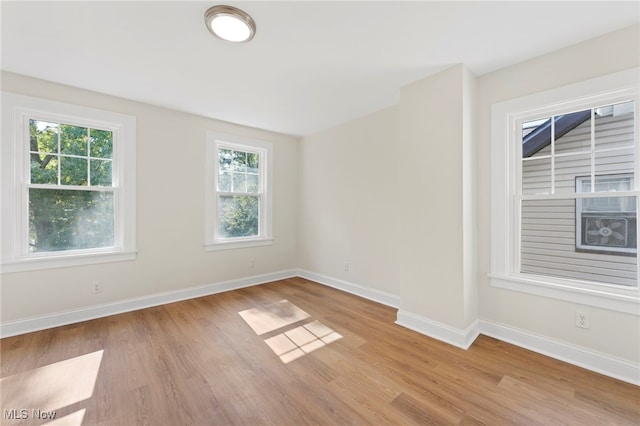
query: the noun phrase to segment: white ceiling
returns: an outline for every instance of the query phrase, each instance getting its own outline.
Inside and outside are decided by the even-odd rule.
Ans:
[[[639,22],[640,3],[636,1],[502,2],[363,2],[305,2],[246,2],[208,1],[78,2],[1,2],[2,69],[13,72],[232,122],[295,135],[306,135],[397,103],[401,87],[456,63],[465,63],[476,76]],[[250,44],[230,44],[214,38],[204,26],[204,12],[214,4],[232,4],[248,12],[257,23],[257,35]]]

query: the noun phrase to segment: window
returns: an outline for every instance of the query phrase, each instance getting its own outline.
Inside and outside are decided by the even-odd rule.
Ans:
[[[135,118],[119,114],[7,93],[3,93],[3,140],[10,142],[2,145],[3,163],[2,188],[3,272],[60,267],[134,259],[135,253]]]
[[[638,313],[639,303],[637,242],[638,180],[637,104],[638,100],[637,74],[631,72],[617,74],[494,105],[492,111],[492,258],[491,284],[495,286],[628,312]]]
[[[581,250],[588,250],[607,254],[628,255],[635,255],[637,251],[637,213],[634,197],[609,197],[605,198],[577,198],[576,203],[576,249]],[[633,175],[604,175],[595,177],[595,192],[624,192],[633,190]],[[582,176],[576,178],[576,193],[591,193],[591,178]]]
[[[209,132],[207,136],[206,172],[206,250],[227,249],[271,244],[271,143]]]
[[[541,119],[535,119],[534,125],[524,117],[522,121],[522,139],[516,142],[522,146],[519,190],[514,198],[520,209],[520,272],[534,275],[551,276],[627,286],[637,286],[636,259],[622,259],[615,255],[634,255],[635,248],[636,197],[630,196],[634,191],[635,149],[635,103],[630,100],[605,106],[566,112]]]

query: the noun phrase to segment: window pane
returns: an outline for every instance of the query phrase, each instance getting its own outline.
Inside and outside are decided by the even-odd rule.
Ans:
[[[228,238],[254,236],[259,235],[259,196],[219,196],[219,233],[222,238]]]
[[[232,150],[226,149],[220,149],[218,154],[219,158],[219,162],[220,170],[226,171],[230,171],[231,170],[231,166],[233,155],[233,154]]]
[[[582,212],[601,212],[605,213],[616,212],[636,212],[636,204],[635,197],[608,197],[604,198],[588,198],[582,199]]]
[[[30,175],[31,173],[31,183],[38,184],[51,184],[58,185],[58,157],[50,154],[44,154],[42,155],[31,153],[31,160],[30,164],[31,168]]]
[[[628,191],[632,190],[633,183],[632,180],[632,176],[596,176],[595,181],[595,192]]]
[[[90,129],[90,156],[99,158],[112,159],[113,143],[113,135],[111,131],[92,129]]]
[[[597,180],[613,174],[627,174],[631,176],[628,180],[633,185],[634,165],[634,148],[601,152],[595,152],[595,174]],[[620,190],[616,186],[610,187],[600,187],[596,186],[596,191]],[[632,186],[625,186],[626,190],[633,190]]]
[[[113,193],[109,191],[78,191],[39,189],[30,188],[29,193],[29,234],[30,252],[37,252],[109,247],[114,246],[114,212]]]
[[[233,173],[233,192],[243,193],[247,191],[246,188],[246,175],[243,173]]]
[[[247,156],[247,171],[250,173],[256,173],[257,175],[259,168],[259,154],[255,153],[248,153]]]
[[[233,171],[236,172],[246,172],[247,168],[247,153],[245,152],[237,151],[233,151]]]
[[[572,153],[590,151],[591,147],[591,109],[566,114],[555,117],[555,143],[554,150],[555,154]]]
[[[218,183],[218,191],[231,192],[232,188],[231,181],[232,183],[232,174],[229,172],[224,172],[219,174]]]
[[[83,186],[87,185],[88,171],[88,160],[85,158],[81,158],[65,157],[60,157],[61,165],[61,185],[79,185]]]
[[[524,195],[528,195],[544,193],[550,193],[551,189],[551,158],[545,158],[543,159],[535,159],[523,161],[522,166],[522,192]]]
[[[585,221],[576,222],[576,200],[530,200],[522,202],[521,245],[521,272],[544,276],[549,276],[631,286],[637,285],[637,274],[636,257],[630,252],[626,256],[619,252],[604,251],[608,247],[600,247],[599,251],[584,250],[576,248],[577,243],[583,242],[580,238],[576,239],[576,235],[584,235],[583,231],[578,232],[578,227],[582,228]],[[630,239],[636,235],[635,229],[636,215],[627,215],[627,229],[623,235],[627,240],[627,244],[635,244]],[[593,220],[588,231],[609,232],[604,227],[609,224],[601,221],[598,229],[592,228],[597,225]],[[622,226],[612,225],[618,230],[622,230]]]
[[[247,192],[250,193],[255,193],[259,192],[259,176],[256,174],[248,174],[247,177]]]
[[[522,154],[522,158],[526,158],[550,154],[551,129],[550,125],[551,119],[547,118],[523,123],[522,133],[523,137]]]
[[[590,176],[591,172],[591,154],[581,154],[555,157],[555,193],[576,193],[576,176]]]
[[[90,160],[91,181],[91,185],[96,186],[112,186],[112,161],[108,160]]]
[[[71,155],[88,156],[88,129],[83,127],[79,127],[62,124],[61,123],[60,128],[61,154]]]
[[[633,186],[634,184],[632,175],[604,175],[595,177],[595,192],[610,192],[629,191],[633,190]],[[588,176],[580,176],[576,178],[576,188],[577,192],[591,192],[591,178]]]
[[[35,120],[29,120],[30,136],[30,151],[34,152],[49,153],[58,153],[58,123],[53,123]]]
[[[634,102],[626,102],[598,108],[595,111],[596,115],[595,120],[595,138],[596,150],[624,147],[634,147],[634,111],[635,107]]]

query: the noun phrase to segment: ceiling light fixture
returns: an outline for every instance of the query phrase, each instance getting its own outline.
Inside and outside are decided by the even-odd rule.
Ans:
[[[248,42],[254,37],[256,30],[256,25],[253,19],[245,12],[235,7],[224,5],[217,5],[208,9],[205,14],[205,21],[207,28],[212,34],[221,39],[232,42]]]

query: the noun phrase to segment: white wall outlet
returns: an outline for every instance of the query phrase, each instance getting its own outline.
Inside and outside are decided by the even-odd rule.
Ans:
[[[350,268],[350,263],[346,262],[344,262],[343,270],[346,272],[349,272]]]
[[[576,311],[575,314],[575,326],[581,328],[587,329],[590,327],[588,314],[584,312]]]
[[[102,292],[102,285],[100,281],[94,281],[92,284],[92,293],[98,293]]]
[[[254,259],[250,259],[249,262],[249,267],[251,268],[255,268],[255,261]]]

